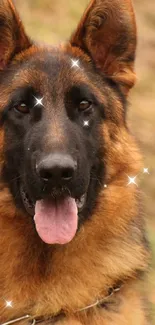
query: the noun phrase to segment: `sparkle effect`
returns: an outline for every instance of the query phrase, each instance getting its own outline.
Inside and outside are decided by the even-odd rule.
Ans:
[[[10,308],[14,307],[12,305],[12,301],[6,301],[6,307],[12,307]]]
[[[72,67],[71,65],[72,69],[74,67],[80,68],[79,64],[79,60],[75,60],[71,59],[72,63]]]
[[[35,106],[39,105],[44,106],[42,102],[43,100],[43,96],[42,98],[38,98],[34,96],[34,97],[36,101]]]
[[[149,174],[149,172],[148,168],[144,168],[143,171],[143,173],[148,174]]]
[[[107,184],[104,184],[104,188],[107,188]]]
[[[84,121],[83,123],[85,127],[89,127],[89,121],[87,120],[88,121]]]
[[[136,181],[135,181],[137,176],[133,177],[130,177],[128,176],[129,181],[127,185],[133,184],[137,185]]]

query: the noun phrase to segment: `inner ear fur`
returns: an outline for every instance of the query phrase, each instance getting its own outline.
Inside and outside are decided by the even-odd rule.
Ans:
[[[135,18],[134,12],[131,0],[92,0],[85,12],[75,32],[72,36],[70,42],[72,46],[79,47],[91,57],[97,67],[105,74],[116,82],[119,83],[125,93],[128,93],[129,89],[134,85],[136,78],[134,71],[134,64],[137,38]]]
[[[13,57],[13,56],[22,51],[30,47],[31,43],[29,39],[24,30],[24,28],[21,21],[19,16],[11,0],[0,0],[0,70],[4,69],[5,67]]]

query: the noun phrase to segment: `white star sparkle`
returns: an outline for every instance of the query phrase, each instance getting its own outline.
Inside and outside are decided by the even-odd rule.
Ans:
[[[6,307],[12,307],[10,308],[14,307],[12,305],[12,301],[6,301]]]
[[[107,184],[104,184],[104,188],[107,188]]]
[[[84,126],[88,127],[89,125],[89,121],[84,121]]]
[[[133,177],[130,177],[128,176],[129,181],[127,185],[133,184],[137,185],[136,181],[135,181],[137,176]]]
[[[75,60],[71,59],[72,63],[72,67],[71,65],[72,69],[74,67],[80,68],[79,64],[79,60]]]
[[[149,174],[149,172],[148,168],[143,168],[143,173],[148,174]]]
[[[39,105],[44,106],[42,102],[43,100],[43,96],[42,98],[38,98],[34,96],[34,97],[36,100],[35,106]]]

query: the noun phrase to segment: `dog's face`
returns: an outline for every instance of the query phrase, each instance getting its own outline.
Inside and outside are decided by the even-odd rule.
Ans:
[[[10,1],[2,1],[0,8],[0,62],[1,74],[0,79],[1,107],[4,137],[4,143],[3,147],[4,161],[2,172],[3,179],[7,182],[17,206],[23,210],[27,216],[33,215],[37,231],[42,240],[49,244],[58,243],[63,244],[71,241],[76,233],[78,226],[91,215],[97,200],[98,194],[106,179],[108,179],[106,154],[111,146],[115,149],[117,158],[116,141],[116,133],[119,128],[125,128],[125,116],[126,96],[134,81],[133,65],[136,42],[135,26],[133,13],[130,1],[107,1],[92,1],[70,41],[65,45],[53,49],[33,45],[26,35],[15,10]],[[106,133],[104,138],[103,129],[106,125]],[[124,8],[120,2],[124,3]],[[117,172],[117,167],[113,173]]]
[[[54,213],[56,218],[60,218],[61,225],[63,221],[63,213],[68,214],[68,222],[72,222],[74,216],[74,233],[77,227],[77,210],[80,219],[88,216],[95,199],[98,188],[98,183],[101,178],[103,166],[100,158],[101,154],[101,144],[99,140],[99,129],[104,117],[104,111],[103,104],[95,93],[89,79],[94,69],[90,67],[89,72],[86,65],[79,59],[79,67],[74,67],[74,56],[51,51],[44,50],[32,55],[34,56],[17,64],[15,71],[7,72],[7,78],[14,90],[11,91],[7,105],[4,109],[5,133],[5,149],[6,163],[4,169],[5,177],[9,183],[14,197],[21,207],[34,216],[34,212],[41,214],[41,209],[49,209],[49,213]],[[65,226],[72,227],[65,222]],[[42,222],[45,222],[45,215],[44,218]]]

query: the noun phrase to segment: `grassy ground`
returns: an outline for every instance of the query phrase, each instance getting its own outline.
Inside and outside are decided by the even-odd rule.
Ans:
[[[136,68],[138,77],[137,85],[130,95],[130,101],[132,104],[129,109],[129,119],[130,127],[137,138],[144,156],[145,166],[149,168],[150,175],[143,175],[141,183],[141,187],[144,193],[146,204],[146,212],[149,236],[153,253],[153,265],[151,274],[149,278],[149,285],[150,299],[155,313],[155,271],[153,272],[155,268],[155,181],[155,0],[133,0],[134,2],[137,18],[139,39]],[[82,12],[89,0],[43,0],[15,0],[27,29],[28,33],[35,39],[45,42],[54,43],[67,38],[75,27]],[[154,323],[155,325],[155,316]]]

